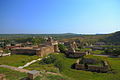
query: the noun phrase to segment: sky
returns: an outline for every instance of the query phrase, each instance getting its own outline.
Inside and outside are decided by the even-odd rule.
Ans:
[[[49,34],[68,33],[88,34],[102,34],[115,32],[120,30],[120,0],[0,0],[0,34]]]

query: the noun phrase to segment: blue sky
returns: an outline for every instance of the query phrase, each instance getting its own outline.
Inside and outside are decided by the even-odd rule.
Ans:
[[[8,33],[12,34],[17,33],[17,34],[21,33],[25,33],[29,34],[31,33],[35,34],[50,33],[79,33],[86,34],[105,33],[109,33],[113,32],[118,31],[120,30],[120,0],[0,0],[0,33],[6,34]]]

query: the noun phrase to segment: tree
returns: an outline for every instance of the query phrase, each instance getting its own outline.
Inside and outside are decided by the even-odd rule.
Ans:
[[[39,45],[39,44],[44,42],[45,40],[42,38],[33,38],[31,42],[35,45]]]
[[[67,49],[67,47],[62,44],[60,44],[58,45],[60,52],[65,52]]]

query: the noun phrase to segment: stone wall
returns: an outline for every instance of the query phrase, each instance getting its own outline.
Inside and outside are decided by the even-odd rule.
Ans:
[[[80,64],[78,61],[80,60],[77,60],[76,64],[75,65],[75,69],[80,70],[86,70],[91,71],[102,72],[106,72],[110,71],[110,69],[108,63],[105,62],[107,61],[103,61],[107,64],[105,65],[98,66],[96,65],[92,65],[88,64],[90,65],[86,64],[87,65],[83,64]]]
[[[86,55],[86,52],[74,52],[66,51],[66,56],[72,58],[78,58],[83,56]]]
[[[5,77],[5,75],[4,74],[0,74],[0,80],[6,80]]]
[[[40,50],[37,51],[36,54],[37,55],[42,57],[51,53],[56,52],[54,50],[54,46],[47,46],[45,47],[41,47]]]
[[[36,50],[30,49],[13,49],[12,52],[12,54],[18,54],[31,55],[35,55],[36,54]]]

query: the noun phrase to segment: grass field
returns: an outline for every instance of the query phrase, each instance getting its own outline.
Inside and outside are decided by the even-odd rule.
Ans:
[[[64,72],[60,72],[63,74],[67,76],[72,78],[72,80],[120,80],[120,58],[107,58],[107,59],[111,65],[112,68],[114,73],[100,73],[85,71],[72,69],[70,68],[72,64],[77,60],[73,59],[65,58],[67,59],[64,59],[66,65],[64,70],[62,71]]]
[[[96,54],[104,54],[104,51],[102,50],[94,50],[96,51],[91,51],[91,53]]]
[[[13,66],[17,66],[15,67],[22,66],[28,62],[32,61],[32,60],[40,58],[38,56],[34,56],[22,55],[12,55],[10,56],[0,57],[0,64],[8,65]]]
[[[7,80],[19,80],[28,76],[27,75],[26,73],[23,73],[16,71],[5,68],[1,68],[0,66],[0,74],[4,74],[5,75]],[[35,80],[68,80],[66,78],[58,75],[46,74],[45,73],[41,75],[43,76],[39,76],[34,79]]]
[[[24,69],[35,70],[39,70],[37,71],[44,70],[49,72],[53,72],[58,73],[59,71],[58,67],[57,69],[53,64],[47,64],[43,65],[39,64],[39,60],[38,62],[34,63]]]
[[[71,69],[71,65],[75,63],[77,59],[66,58],[64,55],[65,54],[58,54],[59,58],[61,58],[61,60],[62,60],[64,64],[63,63],[64,67],[63,69],[60,73],[64,76],[62,77],[53,75],[45,75],[42,77],[38,77],[34,80],[41,80],[39,79],[46,80],[60,80],[64,78],[64,80],[69,80],[65,78],[64,77],[66,76],[72,80],[120,80],[120,58],[106,58],[109,62],[111,66],[112,70],[113,68],[113,73],[99,73],[87,71],[79,70]],[[33,56],[17,55],[11,55],[13,56],[1,57],[0,58],[0,64],[5,64],[15,66],[19,66],[25,64],[25,63],[37,58],[39,57]],[[33,64],[28,67],[26,67],[26,69],[33,70],[46,70],[46,71],[59,73],[58,67],[57,69],[53,64],[45,64],[43,65],[38,63],[40,62],[37,62]],[[10,80],[19,80],[21,78],[26,76],[26,74],[25,73],[21,73],[16,71],[8,70],[10,69],[0,68],[0,73],[1,73],[5,74],[8,79]],[[15,79],[14,78],[15,76]]]
[[[72,80],[120,80],[120,58],[106,58],[109,62],[113,70],[113,73],[100,73],[87,71],[79,70],[71,69],[71,65],[76,62],[77,59],[72,59],[64,57],[64,55],[62,54],[57,55],[59,56],[63,59],[64,65],[65,65],[63,70],[62,71],[61,73],[60,71],[61,74],[68,77]],[[29,69],[34,69],[41,70],[47,68],[45,69],[49,69],[49,71],[53,69],[53,67],[54,69],[53,64],[42,65],[37,62],[38,63],[35,63],[32,65],[26,68]]]
[[[23,73],[16,71],[5,68],[1,68],[0,66],[0,74],[3,74],[7,76],[5,77],[9,80],[20,80],[22,78],[26,77],[28,75],[25,73]]]

